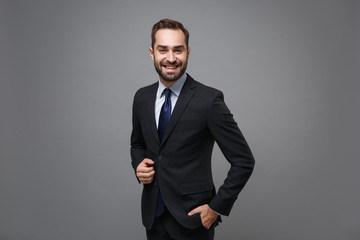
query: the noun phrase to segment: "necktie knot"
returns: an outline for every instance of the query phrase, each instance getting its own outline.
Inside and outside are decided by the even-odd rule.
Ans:
[[[167,88],[163,90],[163,94],[165,94],[165,99],[169,99],[170,98],[171,90],[168,88]]]

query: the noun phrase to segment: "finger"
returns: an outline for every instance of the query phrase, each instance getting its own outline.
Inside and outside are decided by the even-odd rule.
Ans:
[[[207,229],[210,229],[211,225],[207,224],[202,225]]]
[[[153,165],[147,165],[147,164],[143,162],[139,164],[137,168],[138,170],[147,171],[150,169],[150,170],[155,168],[154,167]]]
[[[154,169],[153,167],[139,167],[137,170],[137,172],[144,173],[149,173],[155,170]]]
[[[200,206],[192,210],[187,214],[190,216],[191,216],[197,213],[201,213],[202,211],[202,206]]]
[[[210,229],[210,228],[214,223],[216,221],[216,217],[215,219],[208,219],[204,221],[202,218],[202,223],[205,228]]]
[[[153,165],[154,163],[154,161],[150,159],[146,158],[142,161],[147,165]]]
[[[150,159],[144,159],[138,166],[136,169],[137,174],[139,172],[151,172],[154,168],[151,164],[151,163],[155,163]]]
[[[155,171],[153,170],[149,172],[146,172],[138,171],[136,174],[138,178],[145,177],[145,178],[152,177],[155,173]]]
[[[153,177],[153,176],[155,173],[154,169],[153,171],[149,172],[138,172],[137,175],[138,178],[148,178]]]
[[[143,176],[137,177],[141,180],[149,180],[153,178],[153,175],[149,175],[151,176]]]
[[[149,177],[151,178],[142,178],[141,177],[140,182],[144,184],[148,184],[152,182],[153,181],[153,177]]]
[[[140,182],[144,184],[150,184],[151,183],[153,179],[151,178],[152,179],[141,180]]]

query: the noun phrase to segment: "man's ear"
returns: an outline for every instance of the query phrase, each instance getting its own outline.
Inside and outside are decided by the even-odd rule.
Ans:
[[[154,52],[152,48],[153,47],[149,47],[149,50],[152,60],[154,60]]]
[[[189,57],[191,48],[189,46],[187,52],[187,57]]]

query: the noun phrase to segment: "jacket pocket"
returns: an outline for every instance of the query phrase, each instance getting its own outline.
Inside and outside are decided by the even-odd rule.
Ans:
[[[186,212],[188,212],[201,205],[209,203],[213,197],[214,188],[212,183],[206,182],[195,182],[197,183],[186,184],[180,185],[181,199]]]

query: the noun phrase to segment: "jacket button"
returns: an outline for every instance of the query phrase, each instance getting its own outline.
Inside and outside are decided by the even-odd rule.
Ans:
[[[163,156],[161,155],[160,154],[158,159],[161,160],[163,159]]]

